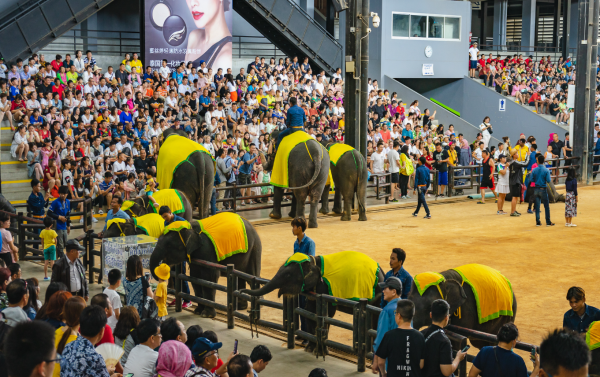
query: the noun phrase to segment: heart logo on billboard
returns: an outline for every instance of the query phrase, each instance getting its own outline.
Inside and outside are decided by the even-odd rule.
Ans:
[[[185,39],[187,35],[187,29],[186,25],[184,21],[181,17],[176,15],[168,16],[163,25],[163,34],[165,41],[169,44],[173,46],[177,46],[182,44]]]

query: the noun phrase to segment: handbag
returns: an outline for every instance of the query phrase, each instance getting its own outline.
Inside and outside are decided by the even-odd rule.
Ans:
[[[152,298],[147,296],[146,291],[142,286],[143,295],[141,303],[142,307],[140,319],[147,319],[145,318],[158,319],[158,308],[156,302]]]

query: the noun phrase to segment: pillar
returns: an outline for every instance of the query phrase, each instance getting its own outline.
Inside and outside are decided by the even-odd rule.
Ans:
[[[495,45],[495,49],[505,49],[506,43],[507,14],[508,0],[494,0],[493,32],[493,44]]]
[[[521,47],[521,51],[534,51],[535,41],[536,13],[536,0],[523,0],[522,5],[522,24]]]

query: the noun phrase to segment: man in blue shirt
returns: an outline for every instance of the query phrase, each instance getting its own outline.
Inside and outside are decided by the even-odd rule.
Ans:
[[[587,305],[586,302],[585,292],[582,288],[574,286],[574,287],[569,288],[566,297],[571,307],[564,315],[563,323],[563,327],[570,329],[580,334],[585,334],[592,322],[600,320],[600,310],[592,306]]]
[[[291,221],[292,231],[293,235],[297,237],[297,238],[294,244],[294,253],[302,253],[314,257],[315,255],[315,242],[304,233],[307,227],[306,219],[302,218],[295,218]]]
[[[36,218],[42,220],[45,218],[45,209],[49,204],[49,195],[48,191],[45,195],[41,193],[42,187],[41,182],[34,177],[31,182],[32,192],[27,200],[27,210],[31,213],[33,218]],[[42,229],[41,228],[33,231],[39,235]],[[38,249],[43,249],[43,244],[38,245]]]
[[[406,257],[406,253],[403,249],[399,248],[393,248],[390,257],[390,266],[392,269],[385,274],[385,281],[392,277],[398,278],[401,282],[403,288],[400,297],[402,299],[407,299],[409,293],[412,286],[413,278],[403,267]],[[387,305],[387,301],[383,300],[381,302],[381,307],[383,308]]]
[[[10,101],[14,101],[16,96],[20,94],[20,91],[18,87],[18,81],[16,78],[12,78],[11,80],[11,84],[9,90],[9,97]]]
[[[549,170],[544,165],[545,157],[541,154],[536,156],[538,167],[535,168],[532,173],[532,179],[535,184],[534,195],[536,219],[536,226],[541,226],[540,215],[540,202],[543,202],[545,209],[546,226],[554,226],[555,224],[551,222],[550,217],[549,201],[547,193],[547,184],[551,182],[551,178]]]
[[[203,117],[208,109],[211,103],[209,94],[207,89],[203,89],[203,93],[199,98],[199,102],[201,106],[200,110],[199,115]]]
[[[297,105],[297,99],[294,97],[292,97],[288,100],[291,106],[288,110],[287,114],[286,123],[287,128],[279,133],[277,138],[276,149],[278,148],[281,141],[284,137],[298,131],[304,131],[304,125],[307,120],[306,115],[303,109]]]
[[[382,290],[383,300],[387,302],[379,316],[377,328],[377,336],[374,341],[373,348],[373,352],[376,353],[379,346],[385,334],[390,330],[396,329],[398,327],[395,319],[395,313],[398,301],[403,290],[401,280],[395,277],[391,277],[383,283],[379,283],[379,285]],[[372,366],[373,373],[377,373],[378,367],[378,358],[375,354],[373,361]]]
[[[251,185],[251,175],[255,161],[258,159],[258,156],[255,144],[251,143],[249,152],[244,154],[241,163],[243,164],[239,167],[238,184],[241,185]],[[241,190],[243,196],[251,196],[251,188],[246,188]],[[243,199],[240,205],[244,206],[246,205]],[[252,204],[250,200],[248,200],[248,204]]]
[[[106,230],[108,221],[115,218],[118,218],[126,220],[130,219],[130,216],[125,213],[125,212],[121,210],[121,206],[123,202],[122,198],[118,196],[114,196],[111,201],[111,210],[109,210],[106,217],[106,221],[104,226],[103,231]]]
[[[414,193],[418,193],[418,204],[416,210],[413,214],[414,217],[416,217],[422,205],[426,212],[425,219],[431,219],[430,212],[426,202],[425,196],[427,192],[428,187],[430,183],[430,173],[429,169],[425,166],[426,160],[422,155],[419,159],[418,166],[415,172],[415,176]]]
[[[58,188],[59,199],[53,201],[47,213],[48,216],[56,221],[57,245],[57,260],[64,256],[63,250],[67,242],[68,235],[70,232],[70,226],[71,222],[70,217],[70,202],[67,198],[69,191],[68,187],[63,185]]]
[[[170,224],[176,221],[186,221],[185,219],[177,215],[173,214],[169,207],[167,206],[161,206],[159,210],[159,214],[165,221],[164,220],[164,225],[165,227]]]

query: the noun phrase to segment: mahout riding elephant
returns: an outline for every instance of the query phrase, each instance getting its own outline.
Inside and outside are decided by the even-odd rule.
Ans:
[[[415,305],[415,315],[413,319],[413,327],[416,329],[431,325],[431,316],[430,318],[431,305],[434,301],[442,298],[447,301],[450,306],[450,314],[451,312],[450,324],[494,335],[496,335],[503,324],[514,321],[517,311],[517,303],[516,296],[512,292],[512,315],[501,315],[494,319],[487,320],[486,322],[480,323],[478,315],[478,308],[475,295],[469,284],[463,281],[461,274],[454,269],[450,269],[439,273],[444,277],[444,281],[440,282],[439,285],[432,285],[425,289],[421,294],[414,280],[408,297]],[[492,344],[485,341],[469,338],[470,342],[474,347],[481,348]]]
[[[359,151],[347,145],[334,142],[321,141],[330,154],[330,166],[331,172],[335,186],[335,190],[333,212],[337,214],[342,214],[341,221],[351,221],[352,208],[355,194],[357,199],[358,205],[359,221],[366,221],[366,201],[367,181],[368,177],[366,160]],[[329,212],[329,185],[323,191],[321,208],[320,212],[326,214]]]
[[[158,214],[152,213],[141,216],[132,218],[127,220],[123,219],[117,219],[109,220],[107,228],[102,234],[102,238],[107,238],[136,235],[146,235],[157,238],[163,234],[164,228],[164,219]]]
[[[318,203],[323,193],[329,172],[329,155],[322,145],[314,139],[310,139],[295,146],[289,153],[288,166],[288,174],[289,187],[285,187],[293,192],[292,204],[289,216],[293,218],[298,217],[305,218],[305,206],[306,198],[310,196],[310,212],[308,224],[308,228],[318,228],[317,219]],[[275,219],[281,219],[281,205],[285,188],[274,185],[274,191],[273,210],[269,216]],[[276,153],[275,149],[271,148],[272,152],[266,156],[260,151],[261,160],[264,170],[272,172],[275,161]],[[276,140],[280,130],[275,130],[271,135],[271,140]],[[291,134],[282,140],[291,137],[296,134]]]
[[[186,195],[192,205],[197,208],[201,218],[208,217],[214,181],[215,169],[214,160],[208,151],[201,145],[191,140],[187,136],[183,136],[181,130],[168,130],[163,133],[165,139],[159,151],[157,162],[157,177],[159,184],[159,189],[171,188],[180,190]]]
[[[191,203],[185,193],[180,190],[170,189],[163,189],[156,192],[140,196],[136,198],[124,201],[121,209],[131,217],[137,217],[153,213],[158,213],[159,209],[155,207],[149,197],[151,195],[160,206],[167,205],[173,213],[189,221],[192,221],[193,212],[193,208]]]
[[[202,260],[223,265],[233,264],[236,270],[260,277],[262,247],[260,238],[250,222],[236,214],[224,212],[199,221],[185,222],[175,222],[166,227],[164,235],[159,238],[150,259],[150,269],[154,276],[154,269],[162,263],[173,266],[185,261],[196,259]],[[190,276],[217,283],[220,273],[216,270],[190,263]],[[245,252],[237,250],[228,250],[221,248],[220,240],[228,237],[232,239],[245,240]],[[192,283],[195,295],[211,301],[215,301],[215,289],[205,287]],[[199,304],[195,311],[203,317],[213,318],[216,314],[213,308]],[[239,299],[237,309],[242,310],[247,308],[247,301]],[[246,286],[246,281],[238,278],[238,287],[242,288]],[[219,256],[227,256],[223,258]]]
[[[313,292],[319,294],[332,295],[336,297],[352,299],[359,298],[368,298],[370,305],[379,306],[381,299],[381,289],[378,283],[384,282],[384,275],[376,262],[364,254],[353,251],[346,251],[323,256],[314,257],[299,253],[293,254],[268,283],[259,289],[241,291],[253,296],[263,296],[279,288],[278,297],[284,295],[293,296],[298,295],[302,292]],[[333,318],[337,310],[344,313],[353,314],[352,308],[335,305],[329,302],[327,316]],[[316,314],[316,301],[308,298],[305,309]],[[304,351],[313,352],[318,355],[322,355],[322,350],[316,350],[316,343],[310,342]],[[353,275],[351,281],[358,281],[357,287],[345,287],[339,285],[349,280],[347,274]],[[312,334],[316,334],[316,322],[307,319],[307,331]],[[373,315],[372,327],[377,328],[378,316]],[[329,271],[343,275],[338,281]],[[340,291],[344,289],[359,289],[345,295],[349,291]],[[363,296],[356,292],[363,292]]]

